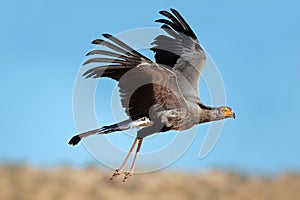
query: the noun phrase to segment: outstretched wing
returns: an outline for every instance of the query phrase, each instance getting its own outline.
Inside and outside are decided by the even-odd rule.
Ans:
[[[92,51],[87,54],[90,58],[82,65],[86,65],[90,63],[107,63],[88,70],[82,75],[89,78],[109,77],[119,82],[121,101],[122,105],[125,109],[126,113],[134,120],[145,116],[150,117],[149,111],[152,109],[171,109],[186,106],[185,101],[181,93],[177,83],[176,74],[170,70],[153,62],[121,41],[115,37],[108,34],[103,34],[104,37],[111,41],[98,39],[93,41],[92,43],[108,47],[110,51],[98,49]]]
[[[157,36],[152,44],[156,46],[150,49],[155,52],[155,58],[157,63],[166,65],[172,68],[176,74],[178,81],[179,86],[185,98],[189,101],[196,102],[200,102],[198,88],[200,77],[206,61],[205,51],[202,49],[196,36],[188,24],[184,19],[175,9],[171,9],[171,13],[167,11],[160,11],[160,14],[164,16],[169,19],[159,19],[155,21],[164,24],[160,27],[166,31],[167,35],[161,35]]]

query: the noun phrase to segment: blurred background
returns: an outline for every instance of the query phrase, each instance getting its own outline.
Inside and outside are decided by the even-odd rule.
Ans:
[[[101,198],[112,199],[126,196],[135,199],[147,199],[157,197],[181,199],[294,199],[300,196],[300,160],[299,110],[300,94],[300,16],[299,9],[300,3],[295,0],[279,1],[261,1],[255,0],[248,2],[219,0],[215,1],[174,2],[166,1],[101,1],[91,0],[85,1],[31,0],[25,1],[13,0],[0,2],[0,47],[1,85],[0,111],[1,131],[0,158],[0,199],[97,199]],[[160,27],[154,20],[160,18],[158,11],[175,8],[184,16],[219,69],[226,89],[227,103],[237,114],[236,120],[227,120],[217,144],[208,156],[199,160],[199,149],[204,137],[208,125],[201,125],[192,144],[178,160],[161,171],[145,174],[137,174],[126,184],[109,181],[111,169],[107,168],[89,154],[82,144],[74,148],[67,144],[71,136],[77,133],[72,110],[72,96],[75,79],[87,52],[95,47],[89,43],[106,31],[113,34],[136,28],[151,27]],[[100,125],[114,123],[111,113],[110,101],[104,100],[111,97],[111,90],[116,86],[113,81],[103,80],[107,96],[95,96],[100,103],[96,103],[97,113]],[[206,93],[200,93],[203,103],[210,104],[210,100]],[[129,149],[131,142],[120,142]],[[147,56],[153,56],[148,51]]]

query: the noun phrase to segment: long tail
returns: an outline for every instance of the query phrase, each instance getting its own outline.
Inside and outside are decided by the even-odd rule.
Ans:
[[[91,135],[102,134],[107,134],[113,132],[126,130],[130,128],[138,128],[142,126],[148,126],[152,123],[151,122],[148,118],[144,117],[134,121],[130,119],[108,126],[104,126],[98,129],[96,129],[86,132],[76,135],[71,138],[69,142],[70,145],[77,145],[81,140],[82,139]]]

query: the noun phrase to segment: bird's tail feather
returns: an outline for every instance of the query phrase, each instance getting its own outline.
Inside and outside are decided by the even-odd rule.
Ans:
[[[70,139],[69,144],[72,145],[77,145],[81,140],[82,139],[91,135],[102,134],[107,134],[113,132],[126,130],[130,128],[140,127],[141,126],[145,126],[149,124],[150,122],[150,120],[148,118],[144,117],[143,118],[133,121],[129,119],[112,125],[106,126],[104,126],[100,128],[85,132],[74,136]]]

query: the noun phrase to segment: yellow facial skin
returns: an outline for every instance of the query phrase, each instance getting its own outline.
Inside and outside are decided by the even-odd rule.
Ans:
[[[231,118],[235,118],[235,114],[232,110],[232,109],[228,107],[224,107],[223,110],[223,112],[226,118],[233,117]]]

